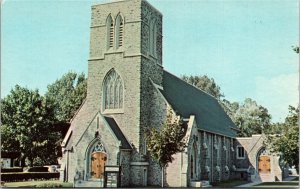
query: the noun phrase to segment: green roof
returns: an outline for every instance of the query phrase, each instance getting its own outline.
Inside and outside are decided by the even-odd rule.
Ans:
[[[219,103],[217,99],[203,91],[189,84],[175,76],[165,71],[164,70],[163,77],[163,90],[160,90],[163,95],[174,110],[178,114],[185,118],[189,118],[191,114],[194,115],[197,123],[198,128],[206,131],[227,136],[232,137],[236,137],[236,133],[235,129],[237,128]]]

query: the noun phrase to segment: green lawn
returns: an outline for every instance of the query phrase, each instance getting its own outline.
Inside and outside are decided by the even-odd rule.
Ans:
[[[249,183],[248,181],[242,180],[230,180],[226,181],[223,181],[215,184],[213,187],[222,188],[233,188],[233,187]]]
[[[31,188],[35,187],[39,188],[50,187],[48,188],[59,187],[67,188],[69,187],[73,187],[73,184],[71,183],[62,182],[57,180],[52,180],[54,181],[35,181],[17,182],[9,182],[5,183],[4,187],[26,187]]]

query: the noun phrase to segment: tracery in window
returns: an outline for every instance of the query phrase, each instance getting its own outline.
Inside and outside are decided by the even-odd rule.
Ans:
[[[105,150],[103,144],[99,141],[93,146],[92,150],[92,154],[94,152],[105,152]]]
[[[124,29],[123,31],[124,22],[122,16],[119,14],[116,19],[116,47],[118,48],[122,46],[123,44],[123,35]]]
[[[106,22],[107,30],[107,49],[111,48],[112,46],[113,48],[113,44],[114,36],[113,38],[114,32],[114,25],[111,15],[109,15]]]
[[[121,109],[123,106],[123,86],[122,81],[120,77],[113,68],[112,70],[109,71],[105,78],[103,87],[104,103],[104,109]]]

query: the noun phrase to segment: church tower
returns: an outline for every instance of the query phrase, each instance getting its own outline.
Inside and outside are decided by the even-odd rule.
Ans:
[[[110,3],[95,5],[92,8],[92,14],[90,40],[90,53],[88,73],[88,89],[87,100],[104,115],[109,115],[114,117],[117,121],[122,131],[129,141],[136,147],[138,151],[142,150],[142,143],[141,130],[146,126],[149,119],[149,108],[151,93],[151,82],[161,86],[163,69],[162,66],[162,14],[144,0],[126,0],[124,1],[114,1]]]
[[[153,84],[161,86],[163,73],[162,60],[162,14],[153,7],[147,1],[141,0],[126,0],[122,1],[114,1],[109,3],[96,5],[92,6],[91,32],[90,35],[90,55],[88,69],[88,73],[87,106],[92,108],[90,113],[98,111],[104,116],[112,117],[119,126],[121,131],[132,146],[134,150],[131,154],[131,169],[130,174],[134,179],[131,181],[133,185],[147,185],[147,178],[149,163],[143,157],[146,153],[146,147],[144,137],[144,131],[146,127],[151,127],[151,117],[153,117],[153,112],[149,111],[149,107],[153,103],[152,96],[154,88]]]

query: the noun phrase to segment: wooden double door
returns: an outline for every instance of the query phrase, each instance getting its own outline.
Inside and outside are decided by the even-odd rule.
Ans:
[[[270,173],[271,169],[270,162],[270,157],[268,156],[260,156],[259,159],[259,172],[262,173]]]
[[[107,154],[103,152],[93,152],[91,156],[91,174],[92,178],[99,179],[103,179],[104,177],[104,169],[107,159]]]

